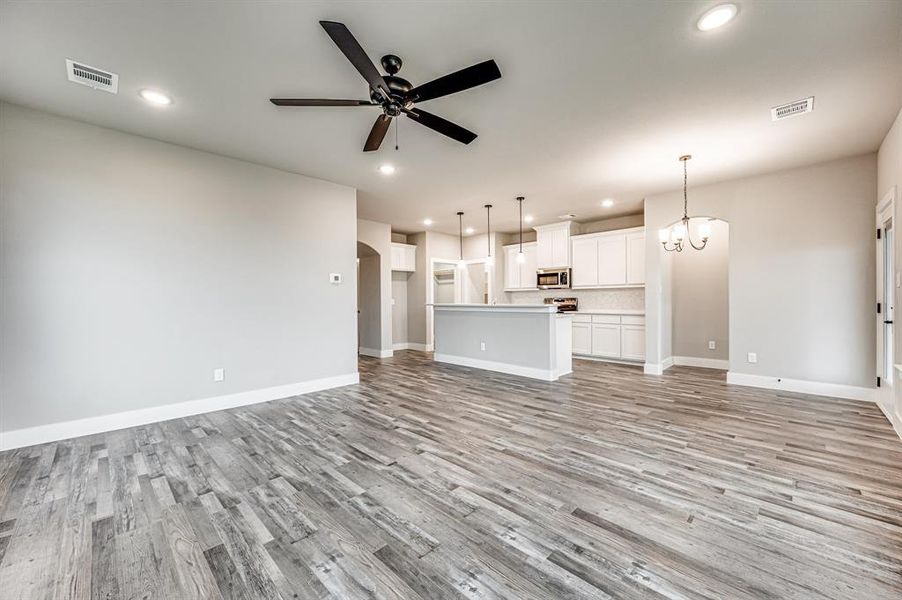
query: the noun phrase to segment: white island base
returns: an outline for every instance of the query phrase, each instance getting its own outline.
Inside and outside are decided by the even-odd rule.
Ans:
[[[570,314],[558,313],[555,305],[527,305],[434,304],[434,361],[512,374],[551,382],[572,372],[571,344],[572,324]]]

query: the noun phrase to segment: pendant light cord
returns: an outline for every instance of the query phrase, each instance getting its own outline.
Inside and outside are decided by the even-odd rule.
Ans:
[[[688,214],[688,207],[687,184],[687,164],[688,160],[683,160],[684,170],[684,219],[686,219]]]
[[[462,220],[463,212],[458,212],[459,220],[459,260],[463,261],[462,252]]]
[[[490,235],[491,231],[490,224],[490,211],[493,205],[484,205],[487,210],[487,257],[491,257],[491,239]]]
[[[517,200],[519,204],[519,251],[522,255],[522,248],[523,240],[522,237],[523,231],[522,206],[522,202],[524,199],[524,197],[518,197]]]

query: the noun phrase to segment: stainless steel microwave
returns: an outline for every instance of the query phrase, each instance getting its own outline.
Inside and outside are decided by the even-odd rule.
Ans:
[[[570,268],[557,268],[555,269],[539,269],[537,272],[537,287],[540,289],[562,289],[571,287],[570,278]]]

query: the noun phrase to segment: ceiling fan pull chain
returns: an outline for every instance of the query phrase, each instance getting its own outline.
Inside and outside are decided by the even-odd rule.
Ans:
[[[399,145],[398,141],[399,135],[399,127],[400,119],[396,117],[395,121],[396,127],[396,141],[395,150],[398,151],[399,149]]]

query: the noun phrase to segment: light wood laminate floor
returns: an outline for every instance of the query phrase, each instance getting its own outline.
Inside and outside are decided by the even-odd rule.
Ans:
[[[361,359],[362,384],[310,395],[7,452],[0,454],[0,598],[17,598],[185,598],[722,598],[726,599],[821,598],[868,600],[902,597],[902,444],[874,404],[726,386],[721,372],[676,367],[661,377],[645,376],[638,368],[576,360],[575,373],[554,384],[433,363],[425,353],[400,352],[392,360]]]

